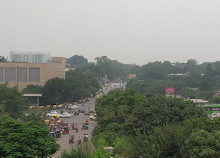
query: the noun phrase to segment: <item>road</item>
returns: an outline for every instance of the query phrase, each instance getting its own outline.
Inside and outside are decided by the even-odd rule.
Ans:
[[[80,136],[81,140],[83,140],[83,134],[87,134],[89,135],[89,139],[91,139],[91,134],[96,124],[94,121],[90,121],[90,116],[83,113],[79,113],[79,115],[75,115],[71,114],[71,118],[62,118],[62,121],[63,119],[65,123],[69,123],[69,127],[71,124],[72,123],[77,123],[78,131],[78,133],[77,134],[74,129],[73,131],[70,127],[70,131],[69,134],[65,135],[62,135],[61,138],[56,138],[56,141],[59,145],[60,143],[60,150],[54,154],[53,158],[58,158],[63,150],[67,150],[71,149],[71,148],[76,146],[77,142]],[[83,104],[78,104],[80,110],[81,109],[88,110],[89,107],[91,109],[89,110],[96,111],[94,110],[95,104],[95,99],[91,98],[90,99],[90,100],[85,102],[83,106],[81,105]],[[82,123],[83,123],[87,120],[89,120],[89,129],[87,130],[82,130]],[[74,135],[75,140],[73,144],[69,144],[69,136],[72,136],[70,135]]]

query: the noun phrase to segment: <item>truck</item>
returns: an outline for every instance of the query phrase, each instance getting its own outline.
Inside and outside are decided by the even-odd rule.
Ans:
[[[213,118],[219,118],[220,116],[220,112],[213,112],[215,113],[211,114],[211,118],[215,119]]]

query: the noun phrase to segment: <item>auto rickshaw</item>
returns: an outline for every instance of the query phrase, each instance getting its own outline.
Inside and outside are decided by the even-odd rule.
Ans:
[[[58,120],[54,118],[51,118],[50,122],[51,120],[51,123],[56,124]]]
[[[71,126],[72,126],[72,130],[76,130],[77,128],[77,124],[76,123],[72,123]]]
[[[49,132],[49,136],[51,137],[55,137],[55,132]]]
[[[87,119],[85,122],[85,125],[89,125],[89,121]]]
[[[63,106],[63,104],[60,104],[56,107],[58,108],[62,108]]]
[[[49,125],[50,121],[48,120],[44,120],[44,123],[47,125]]]
[[[61,116],[54,114],[56,115],[51,116],[57,119]]]
[[[57,122],[57,125],[59,125],[63,124],[63,120],[57,120],[56,124]]]
[[[83,130],[88,130],[88,125],[87,125],[84,123],[83,122],[82,129]]]
[[[74,143],[74,135],[71,135],[69,138],[69,142],[70,144]]]
[[[79,111],[75,111],[74,114],[75,115],[79,115]]]
[[[52,105],[47,105],[46,108],[52,108]]]
[[[88,141],[88,134],[83,134],[83,141],[86,142]]]
[[[63,126],[62,129],[62,134],[69,134],[69,130],[68,126]]]
[[[55,132],[56,138],[60,138],[61,136],[61,131],[60,130],[56,130]]]
[[[30,109],[34,109],[36,107],[34,106],[29,106]]]
[[[51,131],[55,131],[57,128],[56,124],[50,124],[50,129]]]

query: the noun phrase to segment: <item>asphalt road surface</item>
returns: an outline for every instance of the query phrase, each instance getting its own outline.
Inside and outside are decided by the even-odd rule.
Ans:
[[[90,120],[90,115],[86,115],[83,113],[79,113],[79,115],[74,115],[72,112],[71,114],[71,118],[61,118],[65,123],[69,123],[69,127],[71,124],[72,123],[77,123],[78,131],[78,133],[76,133],[76,131],[71,129],[70,127],[69,133],[69,134],[64,135],[62,134],[61,138],[56,138],[56,141],[59,145],[60,143],[60,150],[55,153],[53,157],[54,158],[58,158],[63,150],[68,150],[76,146],[78,142],[79,136],[81,139],[83,144],[83,134],[88,134],[89,136],[89,141],[91,138],[91,134],[96,124],[94,121]],[[91,98],[90,98],[90,100],[85,102],[84,105],[78,103],[79,109],[87,110],[90,109],[90,110],[95,111],[94,109],[95,105],[95,99]],[[89,129],[87,130],[82,130],[82,124],[87,120],[89,120]],[[74,142],[73,144],[69,144],[69,137],[72,135],[74,135]]]

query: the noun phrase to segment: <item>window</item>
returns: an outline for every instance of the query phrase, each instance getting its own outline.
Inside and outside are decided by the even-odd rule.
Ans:
[[[29,81],[32,82],[40,82],[40,68],[30,68],[29,71]]]
[[[17,69],[18,73],[17,71],[18,82],[26,82],[27,80],[27,68],[19,68]]]
[[[8,82],[15,82],[15,68],[10,68],[6,67],[5,70],[5,81]]]

